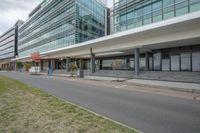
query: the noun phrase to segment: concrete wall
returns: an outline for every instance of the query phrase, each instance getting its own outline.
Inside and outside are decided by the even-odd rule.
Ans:
[[[139,76],[134,75],[134,71],[121,71],[103,70],[99,70],[92,74],[88,71],[84,71],[85,75],[95,76],[99,76],[116,77],[118,72],[119,76],[119,77],[123,78],[127,78],[146,79],[158,80],[173,81],[187,82],[196,83],[200,83],[200,72],[170,72],[152,71],[141,71]]]

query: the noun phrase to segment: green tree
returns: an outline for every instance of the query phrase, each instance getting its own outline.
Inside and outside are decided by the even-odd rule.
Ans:
[[[72,78],[74,75],[74,73],[77,69],[77,65],[73,63],[72,62],[69,66],[71,73]]]
[[[17,69],[19,69],[23,68],[23,63],[19,61],[17,61],[16,64]]]
[[[115,72],[116,70],[117,80],[118,82],[119,80],[119,74],[117,70],[121,69],[120,68],[123,64],[122,60],[115,60],[112,64],[112,68]]]
[[[25,63],[24,62],[24,66],[27,73],[31,67],[31,63],[27,63],[29,62]]]

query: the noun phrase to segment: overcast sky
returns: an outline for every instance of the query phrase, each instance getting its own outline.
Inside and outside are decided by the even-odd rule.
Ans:
[[[0,5],[0,35],[7,31],[9,29],[15,24],[18,19],[25,21],[26,19],[27,21],[28,15],[42,0],[1,0]],[[112,5],[112,1],[114,0],[106,0],[108,1],[108,6],[110,7]]]

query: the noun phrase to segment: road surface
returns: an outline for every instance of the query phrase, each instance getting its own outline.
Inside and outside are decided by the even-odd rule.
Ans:
[[[78,105],[88,109],[99,114],[107,117],[124,124],[137,129],[145,133],[200,133],[200,101],[179,98],[148,93],[111,87],[105,87],[83,83],[81,84],[75,81],[69,81],[63,78],[58,78],[43,76],[32,76],[30,75],[12,72],[0,72],[0,74],[23,82],[39,88],[44,91]]]

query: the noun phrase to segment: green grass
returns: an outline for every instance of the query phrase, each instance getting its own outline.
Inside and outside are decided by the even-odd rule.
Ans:
[[[54,97],[43,92],[38,89],[22,83],[18,81],[12,80],[8,78],[0,76],[0,133],[45,133],[53,132],[60,133],[137,133],[134,130],[124,127],[113,122],[93,114],[75,106],[67,102]]]

